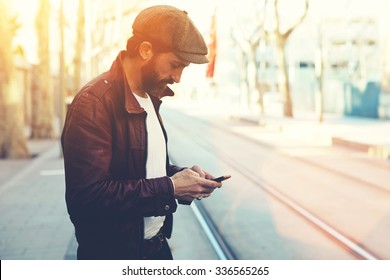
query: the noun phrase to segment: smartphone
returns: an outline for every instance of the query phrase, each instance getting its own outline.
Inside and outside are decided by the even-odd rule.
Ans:
[[[225,176],[221,176],[213,179],[212,180],[217,182],[221,182],[230,178],[231,178],[231,175],[223,175]],[[189,205],[193,202],[191,201],[178,200],[178,203],[181,204],[185,205]]]
[[[212,180],[217,182],[221,182],[230,178],[231,178],[231,175],[223,175],[225,176],[221,176],[213,179]]]

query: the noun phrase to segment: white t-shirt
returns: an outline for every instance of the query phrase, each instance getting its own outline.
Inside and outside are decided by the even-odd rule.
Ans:
[[[151,98],[148,96],[144,98],[134,94],[141,107],[146,111],[147,115],[146,120],[147,142],[147,149],[146,172],[146,179],[166,176],[166,145],[164,135],[156,114]],[[156,235],[162,226],[166,216],[159,216],[157,217],[144,217],[144,238],[149,239]]]

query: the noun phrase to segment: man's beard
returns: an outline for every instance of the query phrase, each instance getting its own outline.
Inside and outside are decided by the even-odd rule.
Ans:
[[[161,98],[167,84],[173,84],[174,81],[171,79],[160,79],[155,66],[155,55],[147,64],[141,67],[141,72],[142,84],[144,91],[151,95]]]

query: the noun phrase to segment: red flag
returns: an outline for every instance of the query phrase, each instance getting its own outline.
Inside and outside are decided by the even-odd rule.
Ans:
[[[212,78],[214,77],[214,73],[216,57],[217,45],[216,26],[216,14],[215,11],[212,17],[211,24],[210,40],[208,46],[209,53],[208,54],[209,63],[208,63],[206,71],[206,77],[208,78]]]

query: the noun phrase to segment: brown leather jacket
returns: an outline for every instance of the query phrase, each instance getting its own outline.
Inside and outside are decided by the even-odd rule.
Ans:
[[[78,258],[87,259],[139,259],[141,255],[144,226],[143,217],[148,216],[167,216],[163,229],[166,236],[170,237],[172,229],[172,213],[176,211],[177,206],[174,196],[174,188],[170,176],[182,169],[169,163],[168,156],[166,161],[167,177],[146,179],[147,130],[145,126],[146,112],[141,108],[128,87],[121,64],[121,57],[126,54],[122,51],[113,63],[111,69],[96,78],[80,90],[68,110],[61,140],[65,164],[66,196],[67,209],[76,231],[76,236],[79,244]],[[161,101],[152,97],[166,140],[167,136],[158,113]],[[164,95],[173,95],[172,91],[168,88]]]

